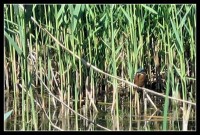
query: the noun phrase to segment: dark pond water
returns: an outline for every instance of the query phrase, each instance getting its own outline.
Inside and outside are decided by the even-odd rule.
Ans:
[[[94,131],[105,130],[110,129],[108,130],[139,131],[156,131],[163,130],[163,112],[164,108],[163,107],[163,103],[158,104],[159,111],[155,111],[155,110],[148,101],[147,107],[147,111],[145,113],[143,108],[139,115],[134,107],[130,108],[130,104],[127,99],[119,103],[119,122],[117,122],[117,114],[111,114],[111,106],[112,106],[111,102],[105,104],[102,102],[97,102],[97,108],[99,112],[97,113],[93,110],[91,105],[86,113],[84,104],[78,110],[78,112],[89,120],[87,120],[75,114],[65,107],[62,110],[62,106],[57,106],[55,109],[52,104],[51,108],[46,108],[46,115],[43,110],[44,109],[38,108],[36,109],[37,115],[36,113],[37,121],[37,129],[35,129],[34,122],[31,111],[27,112],[25,118],[27,123],[23,123],[21,109],[19,111],[16,115],[12,114],[6,122],[4,122],[4,130],[23,130],[23,125],[26,130],[36,130],[55,131],[64,130],[71,131],[75,130],[84,131]],[[173,110],[170,106],[167,119],[167,129],[169,130],[182,131],[183,127],[183,114],[181,109],[175,108]],[[189,118],[187,130],[192,131],[196,131],[196,115],[195,108],[192,108],[190,114],[190,118]]]

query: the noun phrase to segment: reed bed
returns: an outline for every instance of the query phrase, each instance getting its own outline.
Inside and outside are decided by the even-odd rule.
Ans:
[[[99,130],[142,130],[188,130],[188,123],[189,119],[196,119],[195,111],[196,101],[196,5],[192,4],[182,4],[178,5],[172,4],[128,4],[106,4],[102,5],[86,4],[38,5],[4,4],[4,11],[4,111],[7,112],[12,109],[15,123],[5,130]],[[140,120],[135,128],[132,125],[133,119],[132,115],[137,113],[133,103],[135,86],[126,82],[133,82],[135,72],[141,67],[145,68],[148,75],[146,88],[163,94],[164,106],[160,109],[163,113],[163,120],[160,127],[156,129],[152,129],[147,120],[144,127],[140,127]],[[109,116],[105,116],[107,119],[107,127],[98,124],[95,119],[96,115],[100,110],[98,104],[99,97],[106,104],[111,102],[110,112]],[[127,92],[129,109],[125,111],[129,119],[126,123],[121,119],[123,106],[122,108],[121,92],[128,88]],[[176,110],[178,115],[174,117],[170,125],[168,120],[169,112]],[[177,122],[181,116],[183,123],[177,126]],[[46,126],[41,125],[47,118],[48,120]],[[188,102],[182,102],[179,100],[172,100],[172,98],[181,99]],[[86,128],[81,128],[81,118]],[[153,85],[160,80],[160,85]],[[146,104],[140,107],[141,108],[147,108]],[[59,125],[58,118],[63,124]],[[129,129],[124,129],[124,124]],[[148,109],[144,109],[145,113],[147,113]],[[182,111],[179,115],[180,106]],[[135,121],[139,118],[135,116]],[[98,128],[94,127],[95,124]]]

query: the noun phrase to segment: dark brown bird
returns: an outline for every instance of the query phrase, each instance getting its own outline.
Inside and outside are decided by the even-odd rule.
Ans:
[[[144,87],[146,82],[146,73],[144,69],[143,68],[139,68],[141,69],[138,69],[134,77],[134,84],[135,84],[140,87]],[[140,107],[139,102],[141,101],[140,98],[142,94],[144,99],[144,96],[143,91],[137,91],[136,89],[135,96],[135,108],[137,105],[137,113],[140,114]]]
[[[144,69],[143,68],[139,68],[141,69],[138,69],[135,75],[134,80],[134,84],[135,84],[140,87],[143,87],[145,85],[146,79],[146,73]]]

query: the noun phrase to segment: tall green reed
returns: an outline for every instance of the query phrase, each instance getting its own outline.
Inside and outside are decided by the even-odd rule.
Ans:
[[[75,54],[104,71],[116,76],[120,76],[130,81],[133,81],[134,74],[138,68],[145,67],[149,75],[149,79],[154,66],[153,61],[153,51],[151,45],[152,40],[158,44],[160,48],[161,66],[161,71],[165,71],[167,85],[169,85],[167,81],[170,77],[170,87],[167,87],[168,92],[175,91],[181,92],[183,99],[188,100],[188,87],[192,79],[195,85],[195,76],[196,72],[195,67],[196,58],[195,31],[196,26],[195,5],[148,5],[150,4],[142,5],[83,5],[79,4],[75,5],[57,5],[33,5],[31,9],[32,16],[53,35]],[[90,87],[95,101],[99,92],[98,83],[101,79],[102,75],[84,66],[81,61],[76,61],[75,57],[68,54],[43,31],[34,25],[34,23],[23,18],[28,12],[22,9],[16,4],[14,9],[12,5],[7,5],[8,9],[5,13],[5,35],[11,45],[5,48],[6,52],[11,52],[10,55],[6,54],[13,61],[12,65],[12,83],[16,82],[18,76],[22,79],[18,82],[31,93],[31,98],[22,90],[21,100],[22,104],[22,129],[26,130],[26,122],[30,120],[28,117],[29,113],[24,107],[26,105],[28,110],[28,104],[31,104],[32,114],[34,129],[37,130],[37,117],[33,98],[36,92],[33,86],[41,88],[38,92],[41,96],[41,100],[44,105],[48,102],[49,112],[49,116],[52,109],[51,105],[55,103],[50,95],[47,100],[44,98],[47,93],[41,82],[33,75],[39,73],[41,78],[49,85],[47,85],[63,102],[67,93],[67,103],[72,106],[78,112],[81,107],[82,94],[84,91],[85,78],[89,75],[90,81]],[[117,117],[117,124],[119,121],[120,99],[117,79],[107,78],[108,80],[112,80],[113,100]],[[29,54],[35,52],[36,62],[33,73],[27,59]],[[79,130],[78,116],[76,115],[75,129]],[[14,112],[17,111],[17,100],[14,99]],[[195,87],[193,84],[189,89],[195,94]],[[14,84],[13,90],[16,98],[17,88]],[[17,73],[17,62],[20,63],[19,70],[19,76]],[[191,70],[192,74],[188,77],[187,69]],[[15,43],[18,34],[19,40],[19,44]],[[184,54],[185,50],[189,50],[189,55]],[[191,68],[187,66],[188,60],[191,64]],[[49,130],[52,130],[51,125],[49,122]],[[197,99],[190,94],[194,101]],[[171,69],[167,66],[172,63]],[[131,101],[132,96],[130,93],[130,107]],[[132,124],[130,118],[130,130]],[[183,103],[185,111],[187,109]],[[61,110],[65,110],[63,105]],[[163,129],[167,129],[166,124]],[[164,115],[167,116],[167,110]],[[119,123],[117,128],[119,131]]]

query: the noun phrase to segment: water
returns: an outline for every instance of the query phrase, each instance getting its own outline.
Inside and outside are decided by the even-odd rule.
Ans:
[[[39,130],[57,131],[61,130],[72,131],[76,130],[83,131],[97,131],[106,130],[98,126],[98,124],[110,130],[117,130],[116,120],[116,116],[111,114],[111,102],[109,105],[108,103],[104,105],[99,103],[97,106],[99,112],[97,113],[92,110],[92,107],[88,107],[90,108],[86,115],[84,105],[78,110],[79,113],[89,119],[89,121],[85,119],[78,116],[77,123],[76,120],[75,114],[66,108],[62,113],[61,105],[54,109],[52,105],[51,112],[48,112],[48,108],[46,108],[47,114],[49,118],[48,119],[43,110],[39,108],[37,109],[38,129]],[[158,131],[163,129],[163,108],[161,104],[159,107],[160,111],[156,111],[148,102],[148,108],[145,116],[142,110],[141,115],[137,115],[135,108],[130,109],[129,105],[130,104],[124,101],[123,105],[119,106],[119,130],[124,131]],[[175,112],[171,110],[168,115],[168,130],[182,131],[182,113],[180,109]],[[12,114],[5,124],[4,130],[22,130],[22,116],[19,115],[20,113],[17,115]],[[190,116],[194,116],[189,119],[188,126],[188,130],[195,131],[196,129],[196,123],[195,112],[194,107],[191,112]],[[35,130],[33,125],[33,121],[32,116],[30,111],[26,117],[29,121],[25,124],[26,130]],[[50,123],[52,122],[54,126]]]

